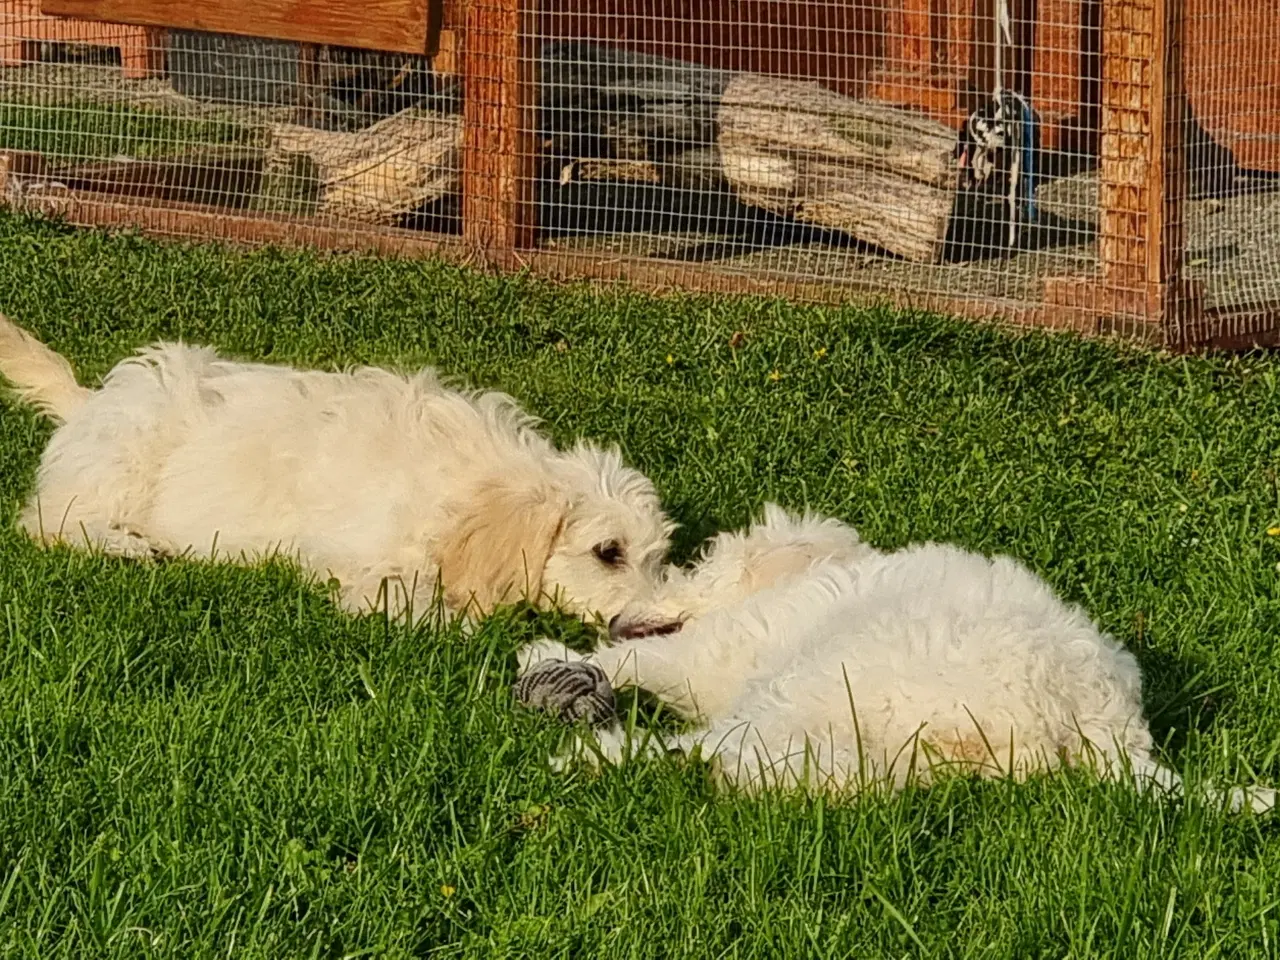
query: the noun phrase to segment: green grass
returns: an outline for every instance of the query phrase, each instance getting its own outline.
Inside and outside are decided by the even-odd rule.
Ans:
[[[555,723],[512,709],[513,650],[556,622],[502,613],[466,639],[451,629],[406,630],[341,615],[283,565],[251,570],[183,563],[146,567],[26,544],[11,528],[49,429],[12,404],[0,410],[0,955],[38,957],[833,957],[1251,957],[1280,953],[1280,823],[1149,800],[1072,775],[1017,785],[965,782],[842,806],[791,797],[717,797],[698,768],[653,761],[596,776],[551,773],[544,760],[559,740]],[[78,233],[0,217],[0,306],[68,354],[88,381],[140,343],[161,336],[211,342],[241,356],[311,364],[432,362],[474,383],[505,387],[546,418],[555,436],[615,439],[654,480],[684,528],[679,553],[716,528],[741,524],[767,498],[843,516],[881,547],[932,537],[1021,557],[1134,649],[1148,675],[1147,700],[1168,761],[1193,777],[1280,782],[1280,539],[1266,532],[1280,522],[1280,391],[1273,359],[1171,360],[1061,337],[1015,336],[919,315],[797,308],[760,300],[652,299],[488,278],[441,266],[178,247]]]
[[[256,135],[248,128],[225,119],[186,117],[156,111],[109,104],[70,101],[65,103],[44,105],[0,101],[0,149],[38,151],[54,161],[101,159],[121,155],[143,158],[161,157],[178,153],[193,146],[216,144],[249,144]]]

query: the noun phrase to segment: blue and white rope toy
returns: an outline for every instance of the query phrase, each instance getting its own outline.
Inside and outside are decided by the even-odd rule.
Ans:
[[[1007,0],[999,0],[997,7],[997,35],[995,47],[995,86],[990,99],[972,112],[963,125],[957,150],[962,172],[962,189],[996,193],[1003,197],[1008,217],[1007,248],[1016,248],[1020,238],[1020,223],[1035,223],[1037,215],[1034,197],[1038,143],[1038,123],[1034,110],[1023,95],[1003,87],[1003,63],[1006,46],[1012,49],[1012,34]]]

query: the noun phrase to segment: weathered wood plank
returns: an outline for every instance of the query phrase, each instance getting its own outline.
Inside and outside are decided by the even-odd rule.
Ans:
[[[210,147],[161,159],[144,160],[130,159],[109,160],[53,168],[49,173],[50,179],[73,191],[150,200],[165,203],[217,204],[233,209],[248,206],[259,190],[264,163],[263,150],[250,147]]]

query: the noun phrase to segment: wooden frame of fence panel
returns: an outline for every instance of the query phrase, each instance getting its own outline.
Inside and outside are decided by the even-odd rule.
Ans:
[[[439,0],[258,0],[250,6],[237,0],[42,0],[41,9],[44,14],[87,20],[267,37],[278,39],[428,55],[434,53],[440,27]]]
[[[528,56],[524,0],[467,0],[463,10],[462,71],[464,90],[464,133],[462,169],[462,216],[463,242],[481,264],[498,268],[514,268],[519,251],[534,247],[535,154],[532,133],[535,124],[531,112],[535,98],[532,56]]]
[[[85,195],[24,201],[17,205],[63,216],[75,223],[136,226],[148,232],[248,242],[294,243],[412,255],[434,253],[498,269],[527,268],[550,277],[623,280],[648,289],[691,289],[784,295],[803,300],[881,301],[1027,325],[1122,336],[1179,347],[1218,345],[1232,347],[1280,340],[1280,305],[1238,312],[1205,310],[1199,290],[1183,278],[1186,173],[1183,137],[1186,97],[1183,64],[1186,0],[1101,0],[1101,49],[1090,63],[1097,63],[1100,192],[1097,277],[1047,277],[1040,302],[967,300],[942,294],[902,294],[861,283],[806,281],[773,272],[764,274],[669,264],[647,258],[536,250],[535,58],[529,48],[534,0],[443,0],[441,18],[446,37],[457,40],[457,66],[463,85],[462,238],[416,236],[409,231],[282,216],[248,216],[207,208],[166,209],[143,201]],[[923,58],[933,53],[919,40],[933,6],[919,1],[902,8],[915,25],[904,46]],[[978,78],[987,68],[983,36],[975,36],[971,67]],[[1014,0],[1023,21],[1034,22],[1035,0]],[[1024,78],[1029,60],[1024,57],[1010,65],[1015,83]],[[1081,4],[1081,37],[1091,28],[1083,20],[1088,1]]]
[[[1184,246],[1184,165],[1182,131],[1184,95],[1181,65],[1183,22],[1183,0],[1108,0],[1103,5],[1099,220],[1099,253],[1102,286],[1109,309],[1166,328],[1185,306],[1187,298],[1180,278]]]

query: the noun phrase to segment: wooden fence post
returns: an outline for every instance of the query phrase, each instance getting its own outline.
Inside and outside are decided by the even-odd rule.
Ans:
[[[1099,252],[1103,283],[1111,313],[1120,321],[1149,325],[1177,323],[1185,292],[1181,279],[1185,243],[1183,205],[1186,178],[1183,139],[1185,93],[1182,68],[1184,0],[1103,0],[1100,166],[1100,209]]]
[[[533,247],[535,159],[532,132],[533,125],[534,67],[524,15],[526,0],[472,0],[465,5],[463,47],[464,126],[462,168],[462,238],[475,257],[486,266],[509,269],[519,263],[518,251]]]

